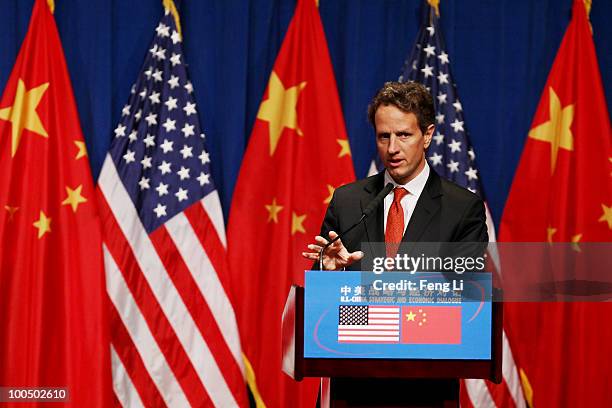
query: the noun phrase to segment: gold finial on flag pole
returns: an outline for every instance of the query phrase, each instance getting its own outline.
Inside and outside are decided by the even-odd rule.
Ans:
[[[440,16],[439,10],[439,6],[440,0],[427,0],[427,3],[435,10],[436,16]],[[589,0],[584,0],[587,1]]]
[[[593,34],[593,29],[592,25],[590,21],[590,13],[592,4],[592,0],[583,0],[583,3],[585,7],[586,14],[587,20],[589,24],[589,29],[590,27],[591,34]]]
[[[47,3],[52,14],[54,13],[55,4],[54,0],[47,0]]]
[[[592,0],[583,0],[584,4],[586,10],[587,18],[589,18],[592,4]]]
[[[162,0],[163,5],[165,9],[166,9],[173,15],[177,29],[178,33],[182,36],[182,32],[180,22],[179,14],[177,9],[173,0]]]
[[[533,389],[530,383],[526,374],[523,369],[519,369],[519,373],[522,387],[526,402],[529,408],[533,408]]]

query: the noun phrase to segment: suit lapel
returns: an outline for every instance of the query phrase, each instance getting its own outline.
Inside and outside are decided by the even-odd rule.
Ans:
[[[384,242],[384,230],[383,226],[384,220],[384,205],[381,204],[365,221],[366,238],[370,245],[370,249],[373,255],[377,252],[371,243]],[[365,193],[360,200],[361,209],[362,213],[368,205],[384,187],[384,172],[380,172],[376,177],[372,178],[372,182],[367,184],[364,188]]]
[[[430,174],[412,215],[405,233],[401,242],[415,242],[419,241],[427,227],[440,208],[441,186],[440,178],[434,170],[430,168]]]

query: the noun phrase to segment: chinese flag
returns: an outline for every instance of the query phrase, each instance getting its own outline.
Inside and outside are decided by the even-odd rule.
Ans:
[[[45,0],[36,0],[28,31],[0,102],[0,264],[0,385],[10,387],[67,387],[71,407],[106,407],[112,404],[112,396],[109,345],[105,316],[106,312],[102,250],[97,212],[94,205],[94,190],[83,137],[59,37],[51,10]]]
[[[402,335],[401,342],[409,344],[461,344],[461,314],[462,308],[458,306],[411,306],[409,307],[402,307]]]
[[[314,0],[299,0],[261,103],[236,185],[228,226],[228,248],[237,315],[244,353],[252,369],[248,373],[249,386],[256,400],[270,407],[293,406],[314,406],[319,382],[312,379],[297,383],[281,371],[281,315],[291,283],[303,284],[303,273],[313,264],[301,257],[301,253],[319,232],[325,211],[335,188],[354,179],[352,159],[323,28]]]
[[[590,242],[610,242],[612,238],[612,141],[609,119],[591,33],[583,1],[574,0],[572,19],[564,37],[543,91],[512,186],[501,223],[500,240],[527,242],[573,242],[577,250]],[[528,402],[532,406],[612,406],[612,392],[609,381],[609,365],[612,360],[612,327],[609,323],[612,315],[612,303],[512,303],[505,306],[506,327]]]

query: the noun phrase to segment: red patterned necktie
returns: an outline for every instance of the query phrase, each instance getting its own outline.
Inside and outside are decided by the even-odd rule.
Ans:
[[[386,251],[386,257],[395,257],[398,251],[400,242],[401,243],[404,232],[404,212],[401,203],[402,198],[408,194],[409,192],[402,187],[396,187],[394,190],[394,198],[388,213],[385,235]]]

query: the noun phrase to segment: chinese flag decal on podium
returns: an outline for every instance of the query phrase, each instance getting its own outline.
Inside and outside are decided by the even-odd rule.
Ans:
[[[99,220],[95,206],[93,183],[70,81],[56,25],[48,3],[43,0],[35,0],[29,28],[0,102],[0,290],[0,387],[66,387],[69,394],[69,407],[107,407],[113,404],[112,395],[108,332],[106,324],[106,301]]]
[[[233,289],[243,350],[247,360],[247,377],[251,391],[258,404],[271,407],[288,406],[314,406],[319,382],[311,379],[297,383],[281,371],[281,317],[285,300],[292,283],[302,284],[304,271],[313,264],[301,257],[301,253],[319,232],[325,211],[335,188],[354,180],[352,159],[323,28],[314,0],[299,0],[292,20],[271,74],[252,132],[234,193],[228,228],[228,243]]]
[[[459,306],[419,306],[415,307],[402,307],[402,343],[413,344],[461,344],[461,314],[462,308]]]
[[[572,17],[543,90],[512,186],[501,223],[500,241],[530,242],[573,243],[577,250],[590,242],[612,242],[612,138],[608,114],[591,32],[583,2],[574,0]],[[533,407],[556,406],[576,406],[593,407],[612,406],[612,395],[609,384],[609,363],[612,359],[612,327],[609,323],[612,310],[610,302],[566,303],[510,303],[505,306],[505,324],[519,370],[528,405]]]

